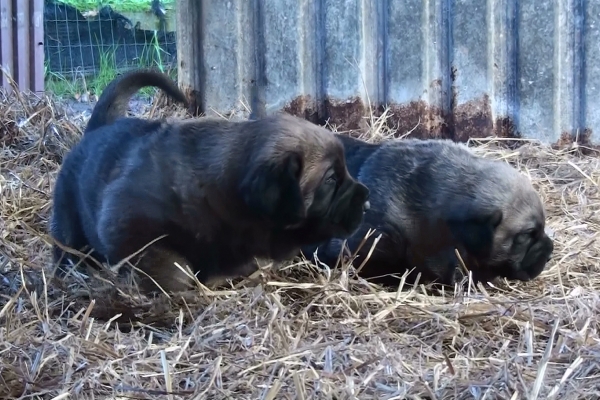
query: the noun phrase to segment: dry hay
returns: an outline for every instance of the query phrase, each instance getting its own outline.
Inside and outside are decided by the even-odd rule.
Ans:
[[[53,280],[49,268],[49,240],[45,233],[54,179],[65,150],[78,139],[84,118],[69,116],[51,99],[0,94],[0,214],[0,398],[126,398],[365,399],[444,399],[597,398],[600,379],[597,374],[599,349],[598,318],[600,280],[597,274],[600,245],[596,239],[599,226],[599,159],[573,151],[556,151],[532,142],[514,150],[503,150],[495,140],[483,143],[476,150],[490,157],[504,158],[529,174],[544,199],[556,241],[554,259],[540,278],[527,284],[503,282],[497,287],[462,288],[439,297],[426,295],[422,286],[388,294],[355,277],[351,269],[321,270],[299,263],[278,270],[266,269],[253,279],[218,291],[201,290],[175,299],[148,299],[114,287],[99,278],[72,277],[67,283]],[[173,110],[155,108],[152,112],[168,115]],[[121,320],[136,319],[133,325],[117,321],[120,313]]]

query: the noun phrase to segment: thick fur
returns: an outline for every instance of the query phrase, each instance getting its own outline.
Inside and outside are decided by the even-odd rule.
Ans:
[[[235,122],[209,118],[176,121],[117,118],[111,123],[87,131],[81,141],[66,157],[57,180],[51,231],[56,240],[75,249],[92,248],[96,259],[113,264],[129,256],[160,236],[167,235],[150,246],[135,260],[137,266],[155,280],[165,291],[184,290],[190,280],[172,262],[188,265],[202,283],[208,284],[222,278],[249,274],[255,267],[255,257],[280,261],[294,256],[303,245],[338,237],[347,238],[359,227],[368,204],[369,190],[351,177],[346,167],[343,145],[332,132],[301,119],[283,113],[254,121]],[[80,260],[56,250],[54,260],[64,267]],[[144,289],[157,290],[150,280],[142,279]],[[120,93],[131,93],[124,87]]]
[[[120,143],[127,144],[134,136],[144,136],[144,130],[135,128],[122,137],[114,136],[103,137],[101,132],[88,135],[88,133],[113,123],[118,119],[126,116],[131,96],[144,87],[152,86],[160,89],[176,101],[186,106],[188,105],[186,97],[169,77],[159,72],[151,70],[135,70],[123,74],[111,81],[103,91],[96,104],[84,131],[84,138],[65,158],[55,184],[50,229],[51,236],[60,243],[75,250],[87,250],[90,257],[100,262],[106,261],[105,257],[90,247],[89,241],[86,237],[84,226],[93,223],[86,216],[96,204],[88,205],[81,197],[81,193],[94,188],[96,181],[110,179],[105,172],[91,181],[86,181],[88,174],[81,169],[90,165],[90,160],[108,151],[112,151],[116,161],[128,150],[118,147]],[[69,269],[63,268],[73,263],[80,263],[80,258],[62,250],[60,246],[53,244],[53,260],[60,267],[58,273],[65,273]],[[88,230],[93,228],[88,226]]]
[[[545,233],[545,212],[540,199],[528,179],[507,163],[476,156],[467,146],[447,140],[423,140],[415,139],[393,140],[376,145],[343,135],[337,135],[344,144],[349,172],[370,189],[370,207],[359,230],[347,240],[347,247],[353,254],[370,228],[376,230],[359,252],[355,265],[360,265],[378,234],[382,236],[371,257],[360,272],[362,276],[387,285],[397,285],[403,273],[414,268],[414,272],[408,277],[411,283],[420,271],[422,282],[452,284],[459,261],[455,253],[455,247],[472,273],[475,281],[491,281],[497,277],[526,281],[534,278],[542,272],[553,251],[553,242]],[[320,261],[333,267],[341,252],[342,240],[334,239],[303,247],[303,254],[311,260],[315,250]]]

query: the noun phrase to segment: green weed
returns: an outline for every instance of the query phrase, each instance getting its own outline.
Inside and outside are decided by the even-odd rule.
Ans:
[[[46,80],[46,91],[53,93],[57,96],[63,98],[68,97],[76,99],[85,94],[92,94],[98,97],[109,83],[116,78],[119,72],[116,65],[115,53],[117,46],[110,48],[101,54],[98,73],[93,75],[85,75],[82,73],[76,73],[70,78],[54,72],[50,70],[46,64],[45,76]],[[174,80],[177,76],[177,72],[176,68],[166,70],[162,65],[162,59],[161,55],[163,51],[159,45],[156,36],[152,42],[145,47],[144,51],[139,59],[139,68],[151,67],[155,67],[168,75]],[[142,89],[139,93],[142,97],[155,95],[157,88],[148,87]]]
[[[83,12],[95,10],[108,5],[112,7],[114,11],[123,12],[139,12],[149,10],[151,2],[150,0],[60,0],[64,3],[72,6]],[[165,7],[170,8],[174,7],[175,3],[175,0],[163,0],[162,3]]]

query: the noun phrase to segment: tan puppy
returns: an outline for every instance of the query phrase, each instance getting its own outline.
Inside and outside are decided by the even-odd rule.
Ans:
[[[340,134],[339,139],[344,143],[348,168],[351,174],[369,187],[371,208],[366,212],[363,225],[348,241],[349,251],[354,252],[370,228],[377,229],[359,253],[355,266],[359,266],[369,251],[374,239],[381,233],[382,237],[361,273],[363,277],[372,278],[390,274],[398,274],[396,278],[373,279],[380,283],[397,285],[399,277],[407,270],[415,269],[408,279],[413,280],[420,271],[422,275],[421,282],[453,283],[459,261],[454,253],[457,247],[475,281],[490,281],[497,277],[526,281],[534,278],[542,272],[553,251],[553,242],[545,233],[545,212],[540,199],[528,179],[507,163],[476,156],[467,146],[447,140],[425,140],[411,139],[387,141],[380,144],[372,144]],[[318,246],[318,260],[333,266],[340,253],[342,240],[333,239],[303,247],[303,253],[310,258]]]
[[[56,240],[75,249],[93,248],[93,256],[103,262],[117,263],[163,235],[167,236],[155,242],[133,260],[166,291],[182,290],[191,280],[172,263],[189,266],[201,282],[208,283],[218,277],[244,275],[254,268],[254,257],[280,261],[295,255],[302,245],[335,237],[345,238],[357,229],[368,206],[368,189],[350,176],[346,167],[343,145],[330,131],[304,120],[288,115],[274,115],[260,120],[237,122],[208,118],[173,121],[117,117],[126,114],[124,96],[130,96],[133,90],[115,89],[128,84],[139,72],[133,72],[114,81],[101,97],[95,110],[108,116],[92,115],[93,129],[87,129],[81,141],[66,157],[56,183],[51,231]],[[65,266],[78,260],[55,247],[55,260]],[[156,289],[151,280],[142,281],[148,290]],[[155,73],[153,85],[158,85],[164,75]]]

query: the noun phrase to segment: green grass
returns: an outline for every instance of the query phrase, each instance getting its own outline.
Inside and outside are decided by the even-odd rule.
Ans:
[[[87,11],[96,10],[103,6],[110,5],[115,11],[124,12],[138,12],[150,10],[151,0],[60,0],[63,2],[76,8],[80,11]],[[162,3],[164,7],[171,8],[175,6],[175,0],[163,0]]]
[[[45,78],[46,91],[62,98],[77,98],[85,93],[92,94],[98,97],[107,85],[116,77],[118,73],[115,60],[115,52],[116,48],[101,54],[100,59],[99,71],[96,75],[90,76],[85,76],[82,74],[77,74],[71,78],[51,71],[46,65]],[[176,69],[165,71],[162,65],[162,59],[161,55],[163,51],[158,45],[158,41],[156,39],[148,45],[138,61],[140,68],[153,66],[166,73],[173,79],[176,79],[177,72]],[[157,92],[155,88],[148,87],[142,89],[139,93],[144,96],[150,96]]]
[[[77,98],[85,94],[99,96],[104,88],[116,77],[118,72],[116,67],[115,52],[118,46],[114,46],[100,55],[99,72],[94,76],[85,76],[81,73],[76,73],[68,77],[50,70],[47,63],[45,71],[46,91],[53,93],[59,97]],[[147,67],[156,67],[173,78],[176,77],[176,70],[166,72],[163,67],[163,55],[164,51],[160,46],[156,32],[152,40],[146,44],[142,53],[135,62],[140,68]],[[92,7],[98,7],[98,4],[104,5],[118,2],[121,8],[135,5],[139,8],[144,5],[149,6],[150,0],[128,0],[124,1],[112,0],[62,0],[66,3],[69,3],[79,8]],[[139,91],[143,95],[152,95],[157,90],[153,88],[145,88]]]
[[[111,71],[102,71],[96,76],[87,77],[81,76],[73,78],[64,76],[47,70],[45,84],[45,91],[51,93],[60,98],[67,99],[75,99],[86,93],[94,94],[97,98],[102,92],[109,82],[117,76],[117,72],[115,70]],[[143,96],[151,96],[156,93],[157,89],[150,87],[140,89],[139,94]],[[175,69],[165,71],[174,81],[177,77],[177,71]]]

